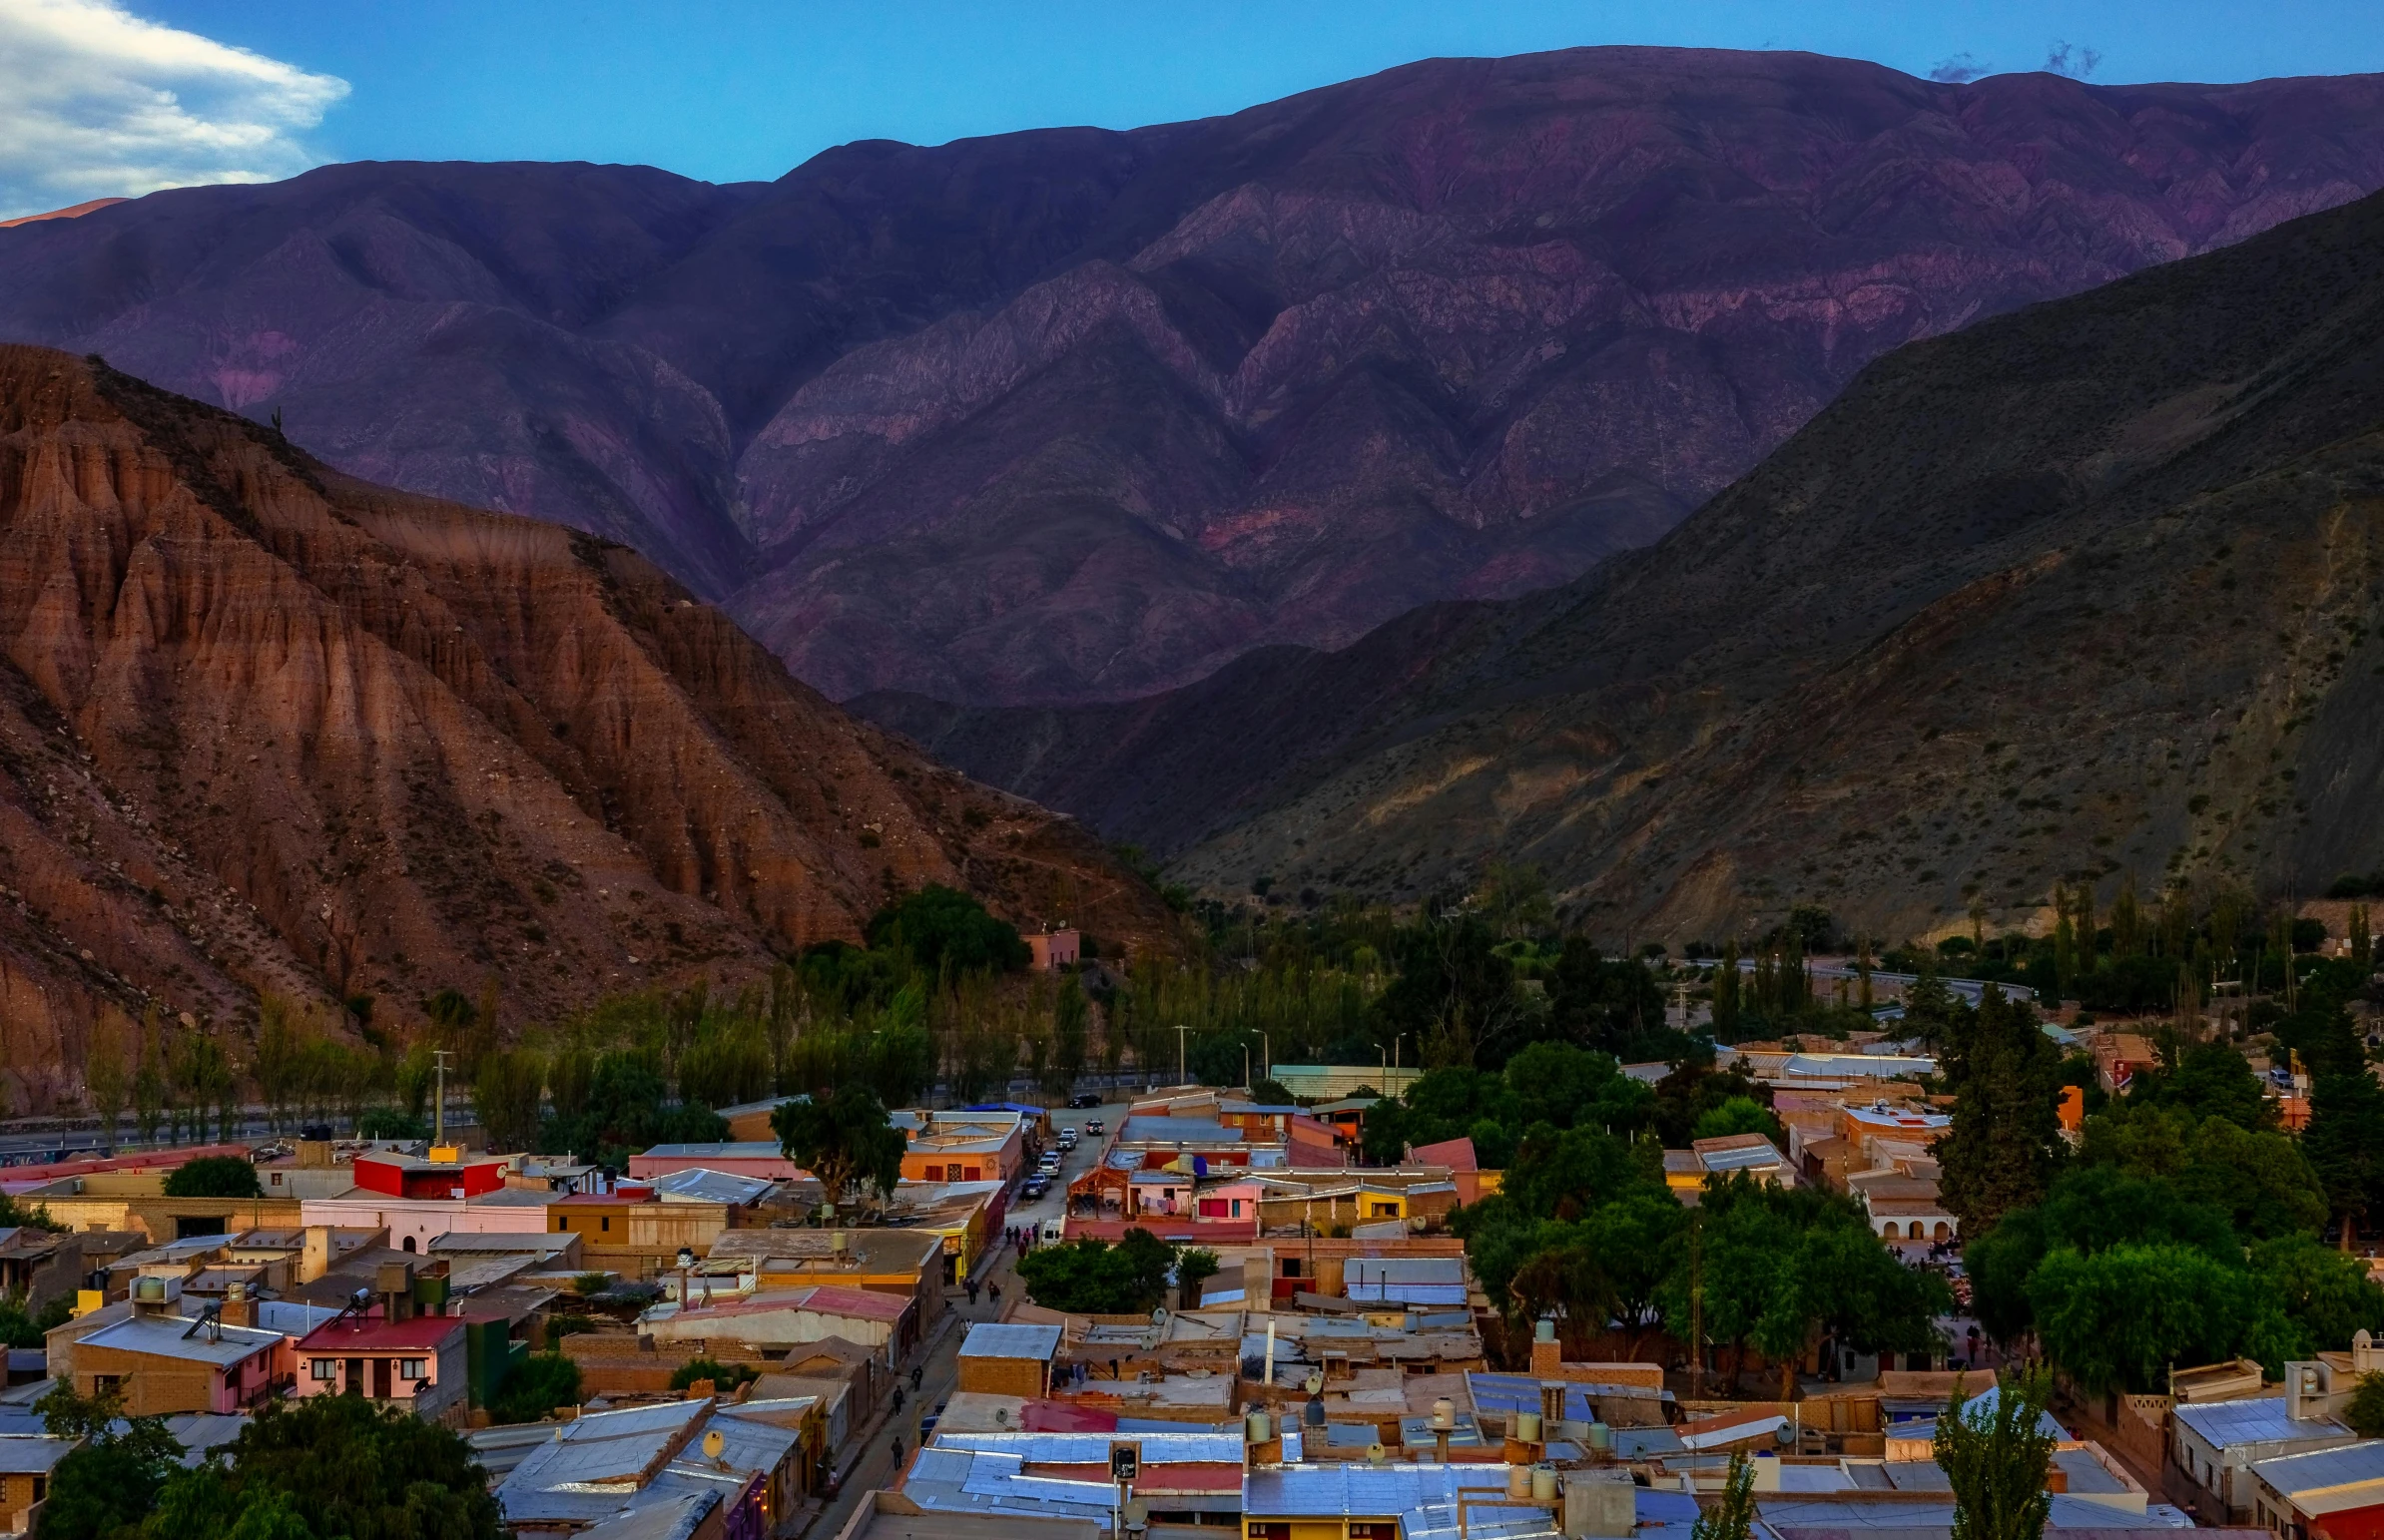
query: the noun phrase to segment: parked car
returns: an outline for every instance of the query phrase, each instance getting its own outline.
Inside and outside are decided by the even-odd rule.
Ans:
[[[1036,1174],[1028,1178],[1022,1186],[1021,1191],[1023,1197],[1029,1200],[1038,1200],[1048,1192],[1050,1185],[1050,1178],[1041,1174]]]
[[[1105,1126],[1102,1120],[1098,1119],[1086,1120],[1083,1126],[1083,1130],[1086,1135],[1099,1135],[1104,1132]]]
[[[1075,1149],[1079,1141],[1079,1136],[1076,1128],[1070,1127],[1061,1130],[1058,1136],[1058,1144],[1063,1151]]]
[[[1069,1109],[1084,1109],[1097,1107],[1102,1104],[1098,1094],[1080,1093],[1070,1098],[1067,1104]]]

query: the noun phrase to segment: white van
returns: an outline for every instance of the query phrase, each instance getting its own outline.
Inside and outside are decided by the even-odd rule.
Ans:
[[[1039,1229],[1037,1239],[1040,1244],[1056,1244],[1064,1239],[1064,1220],[1054,1218],[1044,1220]]]

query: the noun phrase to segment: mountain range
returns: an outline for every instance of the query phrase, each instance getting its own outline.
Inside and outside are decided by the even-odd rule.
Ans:
[[[878,714],[947,760],[1172,858],[1173,873],[1207,890],[1310,903],[1336,892],[1407,901],[1471,881],[1491,858],[1541,865],[1568,916],[1613,937],[1715,940],[1760,929],[1795,903],[1823,903],[1852,928],[1894,938],[1978,914],[1996,926],[2032,918],[2055,881],[2222,884],[2303,895],[2384,858],[2384,195],[1886,354],[1759,466],[1651,547],[1615,556],[1573,584],[1505,602],[1438,605],[1402,617],[1336,654],[1285,648],[1252,654],[1198,684],[1136,704],[966,711],[915,697],[878,697]]]
[[[732,985],[813,941],[854,938],[887,898],[934,881],[965,889],[1017,922],[1066,917],[1118,941],[1165,944],[1173,919],[1147,886],[1118,867],[1079,825],[953,774],[825,701],[720,613],[628,549],[581,532],[366,485],[319,463],[269,428],[52,349],[0,345],[0,1059],[37,1110],[72,1081],[94,1023],[157,1012],[197,1030],[234,1031],[268,990],[304,1003],[374,996],[382,1024],[404,1021],[436,989],[501,990],[504,1025],[543,1018],[618,991],[701,973]]]
[[[1814,55],[1592,48],[1502,60],[1432,60],[1212,120],[1125,131],[1056,128],[926,148],[873,141],[830,150],[773,183],[711,186],[642,167],[346,164],[274,185],[186,189],[0,230],[0,336],[58,345],[253,418],[349,475],[574,526],[634,547],[740,622],[830,698],[898,691],[968,706],[1119,703],[1199,682],[1256,648],[1338,648],[1420,605],[1540,590],[1657,538],[1788,438],[1869,362],[1900,345],[2204,251],[2384,186],[2384,92],[2375,76],[2103,88],[2041,73],[1946,85]]]

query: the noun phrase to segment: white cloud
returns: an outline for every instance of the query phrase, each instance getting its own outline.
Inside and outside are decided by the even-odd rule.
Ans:
[[[349,89],[345,82],[137,17],[111,0],[0,0],[0,219],[105,197],[139,195],[172,186],[277,180],[320,163],[299,141]]]

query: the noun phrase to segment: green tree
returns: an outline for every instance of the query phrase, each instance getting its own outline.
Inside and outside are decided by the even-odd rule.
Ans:
[[[253,1162],[240,1156],[210,1156],[191,1160],[168,1175],[164,1184],[164,1195],[169,1198],[249,1199],[264,1196]]]
[[[2371,1371],[2360,1375],[2342,1414],[2344,1422],[2360,1437],[2370,1439],[2384,1437],[2384,1373]]]
[[[901,1157],[906,1147],[906,1134],[892,1126],[885,1106],[873,1092],[860,1085],[846,1083],[824,1097],[807,1097],[784,1102],[773,1112],[772,1125],[787,1156],[821,1182],[828,1202],[841,1204],[848,1190],[864,1182],[876,1188],[883,1195],[891,1195],[899,1179]]]
[[[1712,1508],[1701,1512],[1692,1527],[1691,1540],[1749,1540],[1757,1517],[1753,1495],[1753,1463],[1742,1450],[1731,1454],[1719,1498]]]
[[[542,1056],[528,1049],[490,1051],[481,1055],[474,1069],[472,1088],[475,1109],[494,1149],[508,1151],[528,1150],[536,1142],[542,1121],[545,1067]]]
[[[2044,1427],[2044,1412],[2051,1395],[2051,1376],[2040,1366],[2008,1375],[1989,1404],[1985,1397],[1966,1405],[1960,1379],[1937,1421],[1933,1453],[1954,1491],[1953,1540],[2040,1540],[2050,1519],[2052,1501],[2046,1478],[2055,1439]]]
[[[2260,1314],[2248,1275],[2199,1251],[2176,1245],[2129,1245],[2085,1254],[2065,1248],[2048,1255],[2029,1279],[2028,1293],[2038,1332],[2049,1356],[2091,1394],[2117,1389],[2147,1394],[2162,1388],[2169,1365],[2209,1362],[2246,1351],[2265,1361],[2273,1355],[2282,1317]]]
[[[581,1376],[575,1361],[558,1351],[528,1354],[507,1371],[487,1405],[493,1423],[520,1423],[540,1420],[558,1407],[575,1404],[580,1400]]]
[[[1784,1150],[1787,1142],[1784,1130],[1770,1109],[1751,1097],[1734,1096],[1701,1114],[1694,1125],[1692,1132],[1695,1139],[1721,1138],[1753,1133],[1761,1134]]]
[[[1541,1042],[1524,1047],[1508,1061],[1502,1074],[1515,1098],[1514,1115],[1518,1129],[1545,1122],[1560,1130],[1575,1127],[1598,1128],[1625,1135],[1647,1123],[1654,1097],[1650,1087],[1623,1074],[1613,1055],[1560,1042]]]
[[[879,911],[865,929],[870,947],[908,952],[918,968],[930,975],[947,968],[951,973],[1014,971],[1030,962],[1032,955],[1014,927],[991,916],[975,898],[948,886],[932,883]]]
[[[50,1436],[79,1440],[82,1445],[65,1456],[51,1473],[48,1497],[39,1518],[38,1535],[63,1540],[123,1540],[140,1535],[142,1519],[183,1454],[182,1447],[165,1432],[162,1418],[124,1419],[121,1397],[111,1390],[81,1397],[70,1384],[60,1383],[34,1404]]]
[[[2266,1241],[2252,1249],[2247,1264],[2259,1296],[2282,1312],[2291,1331],[2276,1347],[2279,1372],[2284,1358],[2305,1358],[2321,1350],[2342,1350],[2357,1330],[2384,1333],[2384,1290],[2371,1281],[2366,1260],[2326,1246],[2311,1235],[2297,1234]]]
[[[101,1015],[86,1053],[85,1082],[104,1146],[111,1154],[116,1149],[119,1120],[125,1108],[130,1084],[130,1074],[126,1062],[122,1037],[123,1018],[111,1011]]]
[[[2320,1075],[2313,1086],[2310,1124],[2301,1145],[2325,1192],[2330,1209],[2343,1221],[2342,1243],[2346,1251],[2354,1246],[2357,1227],[2384,1205],[2384,1087],[2363,1071]]]
[[[2052,1042],[2040,1029],[2033,1008],[1989,986],[1976,1009],[1955,1009],[1950,1013],[1946,1076],[1957,1099],[1949,1132],[1937,1144],[1944,1200],[1961,1219],[1966,1234],[1983,1234],[2008,1212],[2041,1200],[2057,1171],[2063,1146],[2058,1124],[2060,1057]]]
[[[727,1394],[759,1377],[759,1372],[749,1364],[724,1364],[707,1357],[700,1357],[688,1361],[672,1374],[669,1386],[674,1391],[684,1391],[703,1379],[711,1381],[717,1394]]]
[[[420,1537],[424,1540],[501,1540],[504,1530],[495,1500],[465,1441],[452,1430],[362,1398],[319,1395],[293,1402],[269,1402],[218,1460],[173,1475],[159,1496],[143,1540],[305,1540],[309,1537]]]
[[[1737,941],[1727,943],[1712,976],[1711,1029],[1716,1042],[1733,1043],[1740,1037],[1741,993],[1740,954]]]
[[[1220,1271],[1220,1260],[1215,1252],[1207,1249],[1186,1247],[1177,1250],[1174,1267],[1180,1301],[1184,1308],[1198,1308],[1202,1283]]]
[[[1034,1303],[1067,1313],[1133,1314],[1147,1312],[1162,1301],[1175,1260],[1174,1250],[1140,1227],[1129,1229],[1114,1247],[1089,1238],[1061,1246],[1036,1249],[1018,1261],[1017,1271]]]

